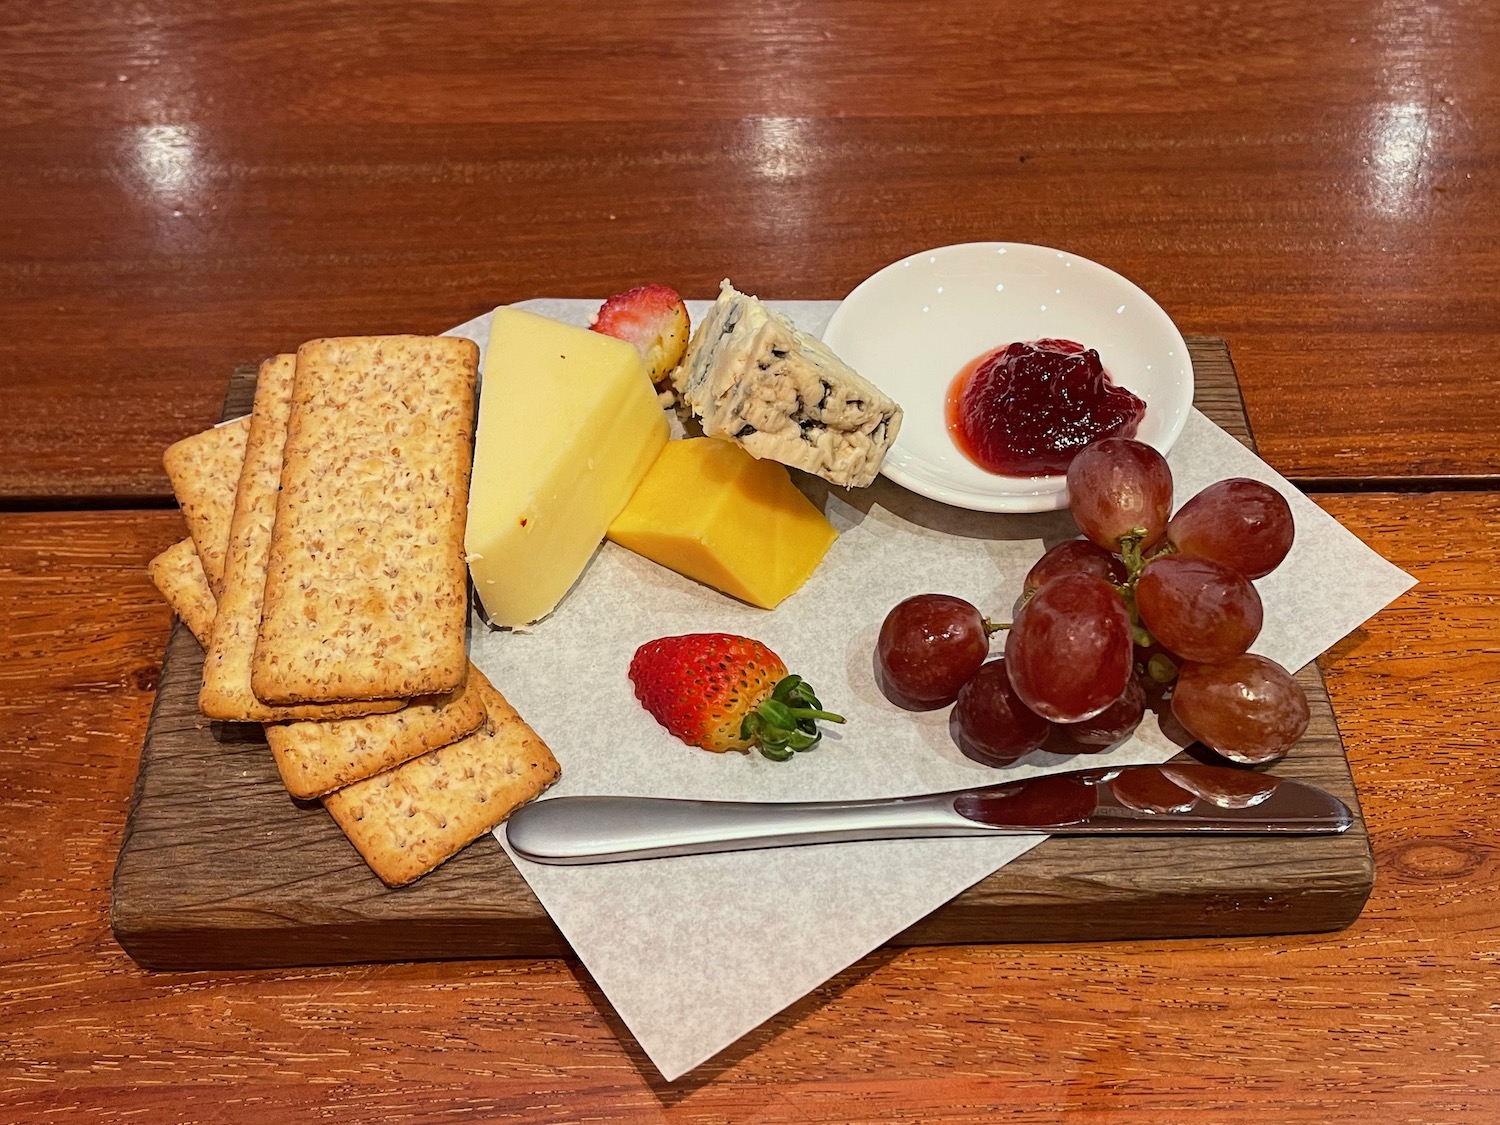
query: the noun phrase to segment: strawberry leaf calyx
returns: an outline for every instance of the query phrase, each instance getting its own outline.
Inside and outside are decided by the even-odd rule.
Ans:
[[[842,716],[823,710],[822,705],[811,687],[798,675],[789,675],[778,681],[770,695],[742,720],[739,737],[756,741],[763,756],[774,761],[788,761],[795,752],[811,749],[821,740],[822,734],[817,725],[818,721],[841,723],[846,722]]]

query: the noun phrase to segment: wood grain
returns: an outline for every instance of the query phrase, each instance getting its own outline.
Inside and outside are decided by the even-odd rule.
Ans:
[[[181,625],[172,635],[113,883],[110,920],[116,940],[137,962],[149,968],[196,969],[567,954],[568,945],[493,837],[486,835],[419,883],[392,893],[367,867],[320,805],[289,799],[258,726],[209,723],[196,708],[203,650]],[[893,940],[897,944],[1051,941],[1273,933],[1335,929],[1353,921],[1369,894],[1375,873],[1362,820],[1337,838],[1051,840],[970,888]],[[1357,810],[1357,801],[1328,699],[1315,667],[1301,673],[1315,716],[1307,734],[1274,772],[1328,789]]]
[[[1500,113],[1500,16],[1494,6],[1457,0],[1332,0],[1316,10],[1285,0],[1246,7],[1039,3],[957,7],[779,0],[728,31],[716,5],[484,5],[468,0],[427,7],[253,1],[216,14],[178,0],[146,0],[129,19],[75,0],[30,5],[0,42],[0,379],[0,494],[8,503],[165,498],[158,451],[212,420],[232,366],[324,334],[443,330],[497,303],[542,295],[599,295],[651,278],[706,297],[724,275],[771,297],[836,298],[883,264],[927,246],[987,237],[1063,246],[1123,272],[1153,294],[1186,331],[1227,335],[1247,370],[1245,396],[1269,461],[1292,479],[1500,477],[1495,356],[1500,329],[1500,194],[1493,191],[1500,135],[1483,125]]]
[[[872,270],[917,248],[976,237],[1061,245],[1124,272],[1154,295],[1185,330],[1230,337],[1264,456],[1298,481],[1496,487],[1500,331],[1499,8],[1470,0],[1179,5],[1034,3],[953,6],[775,0],[728,24],[719,5],[253,1],[220,10],[169,0],[124,6],[41,0],[0,17],[0,507],[167,502],[159,451],[215,418],[232,366],[330,332],[439,331],[503,300],[595,294],[654,278],[706,297],[724,274],[778,298],[835,298]],[[108,933],[108,887],[169,624],[142,568],[184,531],[175,512],[0,515],[0,1030],[0,1120],[674,1122],[1250,1123],[1486,1125],[1500,1118],[1497,711],[1500,494],[1416,492],[1320,497],[1323,505],[1423,583],[1322,660],[1377,857],[1375,892],[1352,927],[1327,935],[1067,945],[910,947],[869,956],[678,1084],[661,1084],[586,974],[571,960],[462,962],[200,973],[149,973],[135,966]]]
[[[1374,843],[1379,876],[1370,902],[1351,928],[1325,935],[1069,945],[914,947],[870,956],[682,1082],[662,1084],[575,962],[515,960],[201,973],[150,973],[135,967],[108,935],[107,887],[168,619],[141,572],[148,557],[183,534],[175,513],[0,516],[0,767],[9,814],[0,821],[0,877],[11,915],[0,939],[0,1118],[20,1122],[68,1120],[278,1121],[324,1115],[393,1123],[474,1119],[538,1122],[921,1122],[1254,1123],[1345,1125],[1378,1118],[1429,1125],[1486,1125],[1500,1114],[1500,972],[1494,888],[1500,875],[1500,782],[1490,764],[1500,725],[1494,702],[1500,613],[1493,596],[1500,500],[1490,493],[1321,497],[1320,503],[1422,583],[1334,649],[1323,661]]]
[[[203,650],[179,627],[169,647],[113,885],[111,916],[116,939],[140,964],[156,968],[254,967],[412,959],[562,954],[568,946],[493,838],[487,836],[419,883],[392,894],[364,865],[320,807],[290,801],[257,726],[208,723],[197,708]],[[961,894],[894,940],[899,944],[1177,937],[1334,929],[1353,920],[1369,893],[1374,871],[1362,821],[1339,838],[1220,840],[1051,840]],[[1308,734],[1276,772],[1332,791],[1357,811],[1358,805],[1320,674],[1313,667],[1302,673],[1316,716]],[[1221,339],[1192,339],[1196,406],[1252,447],[1229,352]],[[254,366],[239,367],[223,404],[225,418],[239,416],[253,397]]]

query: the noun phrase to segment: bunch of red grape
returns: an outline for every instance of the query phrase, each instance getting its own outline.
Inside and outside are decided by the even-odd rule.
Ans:
[[[965,600],[941,594],[921,594],[897,604],[884,621],[875,652],[881,688],[892,701],[910,709],[930,709],[956,702],[952,719],[960,749],[978,761],[1002,766],[1037,748],[1087,753],[1113,744],[1133,732],[1151,700],[1161,701],[1190,736],[1232,761],[1255,765],[1283,757],[1309,725],[1305,691],[1277,663],[1247,652],[1261,630],[1263,605],[1252,581],[1271,572],[1289,552],[1295,531],[1286,499],[1267,485],[1243,477],[1221,481],[1199,492],[1171,516],[1173,479],[1165,459],[1149,445],[1114,437],[1089,445],[1067,470],[1072,513],[1085,537],[1049,549],[1025,577],[1021,607],[1008,631],[1002,658],[988,661],[990,633],[1000,630]]]

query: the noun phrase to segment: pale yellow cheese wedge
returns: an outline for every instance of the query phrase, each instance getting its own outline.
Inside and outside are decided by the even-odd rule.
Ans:
[[[755,458],[741,447],[713,437],[669,442],[624,509],[609,526],[608,538],[672,570],[768,610],[802,587],[838,535],[820,511],[796,488],[783,464]]]
[[[484,362],[465,540],[474,585],[492,625],[515,627],[534,623],[552,611],[574,582],[668,439],[668,425],[638,351],[629,343],[519,310],[497,308]]]

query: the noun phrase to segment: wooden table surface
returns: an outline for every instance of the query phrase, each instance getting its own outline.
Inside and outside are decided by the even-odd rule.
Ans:
[[[411,4],[252,0],[220,9],[170,0],[118,5],[45,0],[0,7],[0,787],[0,1120],[703,1122],[1492,1122],[1500,1119],[1500,775],[1494,768],[1500,675],[1500,366],[1500,8],[1480,0],[1356,0],[1248,5],[771,3],[757,6]],[[143,575],[146,560],[184,533],[158,461],[164,445],[214,420],[231,367],[320,334],[441,330],[498,303],[539,295],[598,295],[649,279],[707,297],[722,275],[769,297],[831,299],[906,252],[976,238],[1061,245],[1124,272],[1153,294],[1186,332],[1228,337],[1263,456],[1421,584],[1322,659],[1377,855],[1375,896],[1349,930],[1303,937],[1064,946],[914,948],[871,955],[683,1081],[663,1084],[576,961],[502,961],[159,975],[138,970],[109,936],[107,892],[170,618]]]

